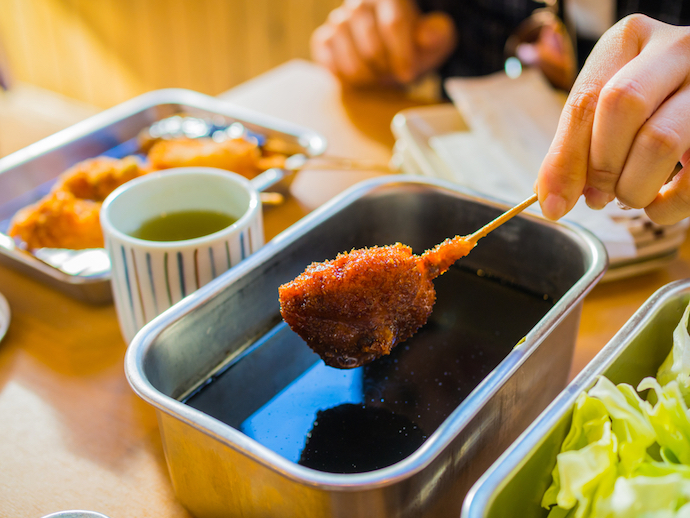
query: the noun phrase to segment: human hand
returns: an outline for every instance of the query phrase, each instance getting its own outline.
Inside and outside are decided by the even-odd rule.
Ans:
[[[576,72],[576,59],[574,49],[566,27],[563,22],[550,11],[544,10],[539,10],[522,23],[506,44],[506,51],[516,56],[523,65],[539,68],[553,86],[567,91],[572,87]]]
[[[672,224],[690,215],[690,171],[685,167],[690,160],[690,27],[671,26],[642,15],[632,15],[620,21],[604,34],[591,54],[573,86],[561,116],[555,137],[541,167],[536,187],[544,216],[556,220],[572,209],[580,195],[584,193],[588,206],[599,210],[615,198],[630,207],[644,208],[650,219],[660,224]],[[679,161],[683,168],[669,181]]]
[[[344,82],[359,86],[381,83],[407,83],[440,66],[455,48],[456,42],[455,24],[447,14],[439,12],[421,14],[413,0],[345,0],[343,4],[330,13],[326,22],[315,30],[311,39],[311,49],[314,60],[327,68]]]

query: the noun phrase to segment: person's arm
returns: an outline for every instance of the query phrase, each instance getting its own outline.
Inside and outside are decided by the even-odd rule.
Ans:
[[[389,82],[407,83],[436,68],[450,55],[456,44],[455,24],[446,13],[436,12],[422,14],[413,0],[345,0],[343,4],[331,12],[325,23],[314,31],[311,40],[311,49],[314,60],[324,66],[346,83],[357,85],[366,85]]]
[[[672,224],[690,215],[690,172],[685,168],[690,156],[690,28],[668,25],[642,15],[631,15],[620,21],[602,36],[587,60],[570,93],[560,120],[554,140],[542,164],[536,186],[544,216],[556,220],[571,210],[582,193],[590,207],[600,209],[615,198],[630,207],[644,208],[651,219],[659,224]],[[684,167],[669,181],[679,161]]]

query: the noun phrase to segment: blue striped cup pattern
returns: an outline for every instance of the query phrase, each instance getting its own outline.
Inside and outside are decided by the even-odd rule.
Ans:
[[[150,174],[128,183],[113,192],[103,204],[101,219],[107,249],[111,259],[113,296],[123,337],[128,344],[139,329],[168,308],[219,276],[264,245],[262,214],[258,193],[247,179],[237,174],[215,169],[194,167],[173,169]],[[190,240],[167,242],[144,241],[128,235],[146,220],[166,212],[200,209],[215,210],[227,213],[238,219],[234,224],[216,233]]]

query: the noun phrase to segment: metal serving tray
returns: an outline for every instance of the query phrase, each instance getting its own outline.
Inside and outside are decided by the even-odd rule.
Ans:
[[[135,337],[126,355],[125,370],[133,389],[156,409],[170,473],[178,499],[196,516],[289,517],[458,517],[464,493],[565,385],[572,358],[582,299],[604,273],[607,259],[602,244],[585,231],[523,213],[481,240],[473,252],[435,281],[438,299],[429,323],[408,342],[398,345],[391,355],[359,369],[344,371],[328,368],[280,319],[277,287],[300,273],[310,262],[334,257],[338,252],[356,247],[404,242],[418,254],[452,234],[468,234],[507,209],[504,205],[475,197],[446,181],[404,176],[386,176],[358,184],[281,234],[251,257],[154,320]],[[295,422],[280,415],[291,403],[281,406],[305,379],[307,395],[298,404],[318,407],[335,392],[337,401],[356,402],[348,408],[370,408],[403,416],[411,421],[408,431],[426,430],[428,436],[418,449],[387,466],[360,473],[329,472],[301,465],[288,453],[250,431],[266,408],[276,410],[276,439],[290,439]],[[504,289],[531,300],[552,301],[531,321],[513,318],[525,309],[493,294]],[[337,394],[337,385],[345,383],[349,395]],[[317,372],[328,386],[313,385]],[[396,437],[382,436],[380,446],[388,445]],[[473,363],[474,356],[491,358],[483,363]]]
[[[690,300],[690,281],[684,280],[668,284],[651,296],[611,340],[524,433],[482,477],[469,492],[463,508],[462,518],[512,517],[519,518],[546,517],[549,511],[540,507],[541,498],[551,482],[551,474],[562,443],[569,429],[575,401],[580,393],[591,389],[599,375],[604,375],[616,384],[626,382],[636,387],[643,378],[656,375],[657,370],[670,351],[673,344],[673,332]]]
[[[240,123],[252,133],[268,138],[286,154],[305,153],[308,157],[322,154],[327,146],[325,138],[312,130],[261,114],[206,95],[184,89],[164,89],[145,94],[105,111],[5,157],[0,160],[0,263],[16,268],[74,297],[93,303],[109,302],[112,298],[109,273],[93,277],[66,274],[42,262],[31,255],[14,247],[11,239],[6,234],[11,217],[21,208],[38,200],[49,191],[56,177],[74,164],[85,159],[103,155],[119,158],[139,152],[137,137],[141,130],[162,119],[182,114],[212,120],[218,125]]]

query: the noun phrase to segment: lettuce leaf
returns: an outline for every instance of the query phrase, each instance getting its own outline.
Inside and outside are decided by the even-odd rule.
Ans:
[[[688,416],[688,409],[677,382],[673,381],[662,387],[655,378],[644,378],[637,387],[639,391],[650,389],[656,394],[657,402],[654,406],[647,403],[647,414],[656,434],[656,441],[659,445],[662,457],[685,464],[690,464],[690,420]]]
[[[558,470],[561,486],[557,496],[557,505],[564,509],[571,509],[577,504],[573,517],[580,518],[586,516],[593,506],[597,498],[601,498],[602,494],[610,492],[617,476],[617,441],[615,436],[611,431],[611,425],[608,421],[603,424],[602,435],[600,439],[591,443],[579,450],[574,450],[561,453],[558,457]]]
[[[628,384],[615,385],[604,377],[599,377],[594,387],[578,397],[573,412],[571,427],[561,446],[552,475],[553,480],[542,499],[542,506],[550,509],[548,518],[690,518],[690,361],[689,304],[673,334],[673,347],[654,378],[644,378],[636,389]],[[650,390],[648,400],[641,399],[639,393]]]
[[[662,387],[672,381],[676,381],[683,396],[686,405],[690,405],[690,335],[688,331],[688,325],[690,318],[690,303],[686,308],[679,323],[674,330],[673,335],[673,346],[670,353],[662,364],[657,373],[656,379]]]
[[[646,450],[655,442],[656,433],[645,412],[645,402],[638,396],[633,387],[627,384],[615,385],[605,377],[599,377],[597,383],[589,392],[589,396],[601,400],[612,420],[612,429],[619,443],[620,470],[622,475],[627,476],[631,475],[640,463],[650,460]]]
[[[558,503],[562,508],[569,509],[575,505],[577,497],[569,497],[577,491],[572,489],[566,490],[569,496],[564,496],[559,500],[558,496],[561,491],[561,468],[560,464],[563,454],[572,451],[579,451],[585,447],[601,439],[605,434],[604,425],[610,425],[609,417],[604,406],[599,400],[589,397],[587,393],[582,393],[577,398],[574,407],[571,425],[568,433],[561,446],[560,452],[557,463],[552,473],[552,483],[545,493],[542,499],[542,506],[547,508]]]
[[[639,476],[630,478],[620,477],[616,479],[613,492],[607,499],[598,502],[597,513],[591,516],[598,518],[619,518],[663,516],[675,517],[680,508],[690,501],[690,480],[675,473],[661,477],[651,477]]]

